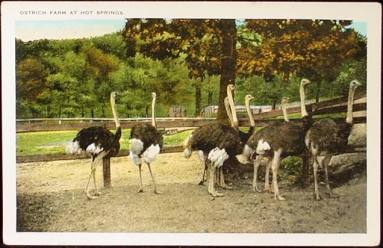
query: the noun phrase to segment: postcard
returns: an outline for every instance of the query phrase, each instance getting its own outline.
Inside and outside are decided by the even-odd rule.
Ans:
[[[381,6],[377,3],[315,2],[63,2],[2,2],[2,38],[3,236],[5,245],[140,245],[307,246],[377,246],[380,242],[380,208]]]

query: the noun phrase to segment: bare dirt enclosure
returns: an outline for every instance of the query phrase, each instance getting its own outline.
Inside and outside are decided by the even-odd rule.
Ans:
[[[333,189],[339,198],[327,198],[322,185],[321,191],[324,199],[320,201],[313,201],[312,186],[304,189],[281,183],[281,192],[288,200],[282,202],[274,200],[271,193],[252,193],[249,178],[235,184],[233,190],[220,190],[226,196],[213,199],[208,195],[206,186],[198,185],[202,171],[202,165],[195,154],[189,159],[184,159],[180,153],[161,154],[152,167],[161,195],[154,194],[150,176],[147,167],[143,167],[144,193],[137,193],[139,180],[137,168],[131,162],[128,157],[111,158],[112,189],[102,189],[102,166],[97,167],[97,181],[102,190],[102,195],[94,200],[88,200],[84,192],[90,170],[90,160],[61,161],[17,164],[17,231],[70,232],[177,232],[276,233],[366,233],[366,176],[360,176],[339,187]]]

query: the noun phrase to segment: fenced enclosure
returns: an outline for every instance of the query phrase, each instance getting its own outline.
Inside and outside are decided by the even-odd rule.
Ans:
[[[16,120],[16,132],[58,131],[71,130],[79,130],[86,127],[93,126],[103,126],[112,130],[116,127],[112,118],[62,118],[60,119],[20,119]],[[157,124],[158,128],[164,130],[165,135],[192,129],[211,123],[215,122],[215,118],[157,118]],[[324,116],[334,114],[341,114],[346,112],[346,97],[342,97],[306,105],[308,110],[312,113],[313,117],[318,119]],[[64,152],[57,154],[31,155],[25,156],[17,156],[17,162],[34,162],[43,161],[62,160],[81,159],[86,158],[86,155],[72,155],[66,154]],[[272,111],[255,114],[254,117],[257,127],[262,127],[275,122],[283,121],[282,117],[282,110],[272,110]],[[366,96],[360,94],[355,96],[355,102],[353,106],[354,116],[354,123],[366,123]],[[150,119],[146,118],[136,118],[128,119],[120,118],[121,128],[130,128],[139,123],[150,123]],[[182,151],[182,146],[164,146],[162,153],[178,152]],[[239,118],[239,126],[246,127],[250,124],[248,118]],[[289,114],[300,113],[300,107],[287,108]],[[118,156],[125,156],[129,155],[129,150],[120,150]],[[344,117],[332,117],[336,121],[344,120]]]

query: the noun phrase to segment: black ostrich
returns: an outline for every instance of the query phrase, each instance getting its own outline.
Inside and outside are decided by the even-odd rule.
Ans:
[[[91,166],[91,171],[86,188],[86,193],[88,198],[93,199],[101,193],[97,189],[95,176],[97,163],[103,160],[102,159],[114,156],[118,154],[120,147],[119,141],[121,137],[121,129],[120,124],[115,107],[115,100],[117,93],[113,91],[110,96],[110,101],[115,123],[116,127],[116,131],[115,134],[103,127],[93,127],[85,128],[79,131],[73,141],[69,143],[66,149],[66,153],[74,154],[78,153],[85,152],[91,155],[92,159]],[[93,197],[89,193],[89,184],[91,176],[93,176],[93,181],[95,189],[95,193]]]
[[[324,168],[325,174],[325,179],[326,187],[330,196],[332,196],[332,192],[329,184],[328,173],[328,169],[327,167],[333,155],[340,153],[347,147],[348,140],[351,130],[353,122],[353,108],[354,94],[357,87],[361,85],[356,79],[350,82],[347,109],[347,116],[345,121],[338,123],[331,119],[326,118],[315,122],[306,134],[306,146],[309,150],[313,159],[314,189],[315,197],[316,201],[321,199],[318,188],[317,175],[318,167]],[[318,156],[324,156],[324,159],[319,162],[318,160]]]
[[[238,130],[239,136],[240,138],[242,143],[245,144],[249,138],[250,138],[253,133],[255,129],[255,123],[250,107],[250,101],[255,98],[249,94],[245,96],[245,105],[247,114],[250,122],[250,126],[247,132],[244,132],[240,130]],[[205,181],[205,176],[207,168],[206,159],[206,158],[201,150],[198,154],[199,156],[201,161],[205,164],[202,178],[200,182],[199,181],[199,185],[203,185]],[[220,186],[226,188],[230,189],[231,187],[227,186],[224,181],[223,171],[223,167],[219,167],[219,173],[217,173],[217,180]],[[233,123],[233,119],[232,112],[230,107],[229,98],[225,97],[224,101],[224,105],[227,113],[228,113],[228,117],[231,123]]]
[[[242,152],[243,144],[240,139],[238,133],[238,122],[234,113],[231,119],[230,117],[231,126],[219,123],[216,123],[203,126],[195,130],[189,137],[184,144],[185,144],[184,156],[187,158],[191,157],[192,151],[202,151],[205,158],[209,173],[208,182],[208,192],[214,197],[224,196],[223,194],[216,191],[215,187],[216,175],[217,171],[229,157],[235,156]],[[233,110],[234,106],[231,91],[235,85],[229,84],[227,88],[228,94],[228,99]],[[229,111],[227,114],[230,115]]]
[[[265,127],[251,136],[245,146],[243,154],[247,158],[255,156],[254,167],[253,190],[260,191],[257,186],[257,173],[260,163],[265,157],[269,159],[269,164],[266,169],[265,188],[266,191],[270,191],[268,177],[269,168],[271,167],[273,174],[273,190],[275,199],[282,200],[286,200],[279,193],[277,178],[278,169],[282,158],[289,156],[301,156],[305,150],[305,142],[304,144],[305,134],[311,125],[312,119],[307,113],[305,105],[305,95],[304,90],[306,85],[310,83],[310,81],[302,78],[300,87],[301,105],[301,110],[302,118],[300,121],[292,122],[284,122],[270,125]]]
[[[154,188],[154,193],[158,194],[157,188],[153,174],[150,165],[156,158],[163,146],[163,139],[162,135],[156,128],[155,115],[155,111],[156,93],[152,92],[152,123],[150,124],[147,123],[135,125],[131,130],[130,139],[130,158],[132,159],[133,163],[137,165],[139,169],[140,182],[140,186],[138,192],[143,192],[142,175],[141,171],[142,167],[142,162],[145,162],[148,166],[149,171],[153,182]]]

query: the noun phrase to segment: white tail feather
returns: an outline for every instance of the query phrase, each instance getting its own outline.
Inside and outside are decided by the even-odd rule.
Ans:
[[[79,145],[79,142],[77,141],[73,142],[71,142],[67,143],[65,150],[66,153],[69,154],[80,154],[82,151]]]
[[[130,153],[133,153],[138,155],[139,154],[142,152],[144,145],[142,141],[138,139],[136,139],[134,138],[130,140]]]
[[[208,158],[212,163],[213,167],[214,167],[218,168],[222,166],[226,159],[227,160],[229,157],[230,156],[226,153],[225,149],[222,149],[222,150],[217,147],[215,148],[209,152],[208,157]]]
[[[266,151],[271,149],[270,145],[265,141],[262,139],[258,141],[258,144],[256,149],[256,153],[259,154],[264,154]]]
[[[192,150],[189,148],[185,148],[183,152],[184,157],[186,158],[190,158],[190,157],[192,154]]]
[[[151,163],[155,160],[156,156],[160,153],[160,148],[158,144],[157,145],[153,145],[153,144],[149,147],[148,147],[142,155],[143,158],[146,163]]]

